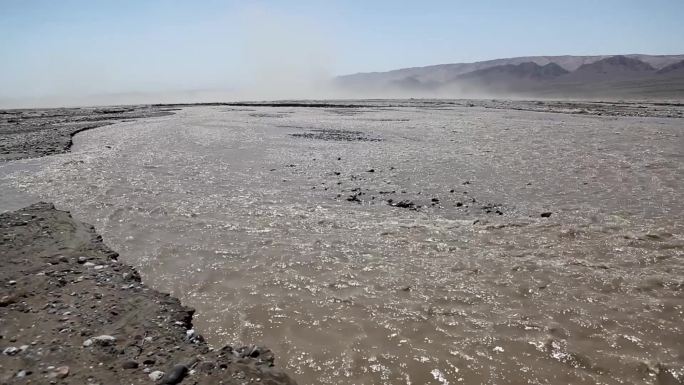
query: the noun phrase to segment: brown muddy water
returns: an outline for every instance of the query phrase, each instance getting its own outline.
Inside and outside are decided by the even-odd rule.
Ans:
[[[0,167],[5,200],[24,194],[52,202],[94,225],[123,260],[139,269],[147,284],[175,295],[198,311],[195,324],[212,345],[256,343],[272,347],[281,365],[302,384],[674,384],[684,382],[684,119],[590,116],[512,110],[418,105],[401,107],[323,108],[214,106],[185,108],[175,115],[107,126],[76,135],[73,153],[13,162]]]

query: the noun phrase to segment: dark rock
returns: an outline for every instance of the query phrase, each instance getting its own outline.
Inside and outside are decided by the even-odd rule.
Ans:
[[[549,218],[552,214],[552,212],[542,212],[540,216],[544,218]]]
[[[182,364],[176,365],[164,375],[161,380],[161,384],[170,385],[174,385],[180,383],[185,377],[188,373],[188,367]]]
[[[127,360],[122,363],[121,367],[125,369],[135,369],[139,367],[139,364],[136,362],[131,360]]]
[[[390,203],[391,206],[402,208],[406,208],[414,210],[417,208],[414,202],[407,200],[402,200],[402,201],[395,203]]]

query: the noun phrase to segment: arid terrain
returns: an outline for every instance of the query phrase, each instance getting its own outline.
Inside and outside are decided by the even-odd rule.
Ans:
[[[508,98],[603,99],[670,99],[679,100],[684,93],[684,55],[657,55],[629,54],[628,55],[564,56],[534,56],[505,58],[469,63],[458,63],[399,69],[385,72],[361,73],[337,77],[336,83],[340,88],[374,97],[378,95],[401,95],[405,97],[486,97]]]
[[[140,282],[140,276],[134,269],[117,261],[118,254],[107,248],[91,226],[74,221],[68,213],[56,210],[51,204],[37,203],[19,211],[0,214],[0,249],[2,253],[0,276],[0,340],[2,351],[0,358],[0,383],[129,384],[161,383],[166,384],[242,384],[258,382],[265,384],[295,384],[283,372],[273,368],[274,355],[261,347],[247,346],[236,349],[226,346],[216,350],[210,349],[192,325],[193,310],[181,305],[177,299],[150,289]]]
[[[156,307],[170,306],[171,315],[184,313],[178,303],[153,290],[169,293],[196,311],[191,326],[207,340],[196,345],[184,341],[189,324],[150,329],[181,347],[133,370],[118,368],[126,360],[142,361],[124,347],[146,340],[141,330],[121,332],[116,358],[86,355],[100,346],[79,347],[76,358],[95,368],[101,382],[116,373],[136,373],[141,382],[151,382],[143,368],[165,371],[200,354],[199,362],[218,362],[222,346],[263,346],[271,349],[276,365],[302,384],[684,384],[684,209],[684,106],[676,102],[566,102],[484,100],[378,100],[150,106],[153,116],[118,120],[73,136],[73,144],[44,154],[11,155],[0,166],[0,211],[11,211],[44,200],[92,225],[118,257],[95,239],[93,267],[78,262],[83,246],[52,250],[53,241],[29,242],[43,233],[40,217],[58,218],[87,245],[96,233],[44,205],[2,215],[2,296],[20,299],[0,308],[0,348],[17,347],[15,354],[0,356],[3,381],[15,383],[26,355],[73,347],[96,335],[112,333],[94,312],[116,307],[114,319],[151,321],[135,314],[158,314]],[[40,113],[16,109],[0,115],[0,143],[13,136]],[[33,374],[63,381],[79,371],[79,362],[52,364],[56,359],[34,366]],[[25,324],[41,317],[50,318],[49,329],[56,337],[39,339]],[[282,372],[253,358],[246,373],[271,373],[286,382]],[[143,283],[117,275],[104,283],[99,274],[134,272],[139,272]],[[57,140],[52,126],[36,130],[37,142]],[[87,320],[86,334],[70,325],[61,335],[59,322],[77,322]],[[198,368],[181,383],[202,382]],[[136,296],[126,297],[117,287],[132,285]],[[71,368],[65,379],[54,373],[65,364]],[[102,283],[85,291],[76,287],[90,281]],[[229,356],[231,363],[244,358],[244,350]],[[56,135],[71,142],[71,130]],[[32,292],[45,308],[29,302]],[[10,133],[8,118],[20,121]],[[44,270],[52,273],[28,279]],[[63,233],[52,231],[58,242]]]

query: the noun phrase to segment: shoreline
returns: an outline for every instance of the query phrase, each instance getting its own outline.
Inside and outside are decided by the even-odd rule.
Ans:
[[[0,163],[14,160],[35,158],[68,152],[73,144],[73,137],[80,132],[120,122],[146,118],[172,115],[176,109],[169,106],[164,107],[143,105],[136,106],[116,107],[62,108],[7,110],[0,110]]]
[[[68,212],[57,210],[52,204],[41,202],[16,211],[0,214],[0,247],[3,257],[0,261],[0,342],[2,353],[0,357],[0,384],[33,382],[74,384],[101,383],[225,384],[239,384],[257,381],[264,384],[287,385],[296,383],[286,373],[274,366],[274,354],[269,350],[258,346],[210,348],[192,326],[194,310],[181,304],[178,299],[146,287],[135,269],[118,261],[118,254],[107,247],[91,225],[74,220]]]
[[[77,221],[66,211],[57,210],[52,203],[39,202],[14,211],[0,213],[0,350],[0,384],[28,383],[101,384],[119,383],[206,384],[239,384],[256,382],[275,385],[297,384],[287,374],[274,366],[275,357],[269,349],[252,345],[238,348],[228,346],[212,350],[192,327],[193,309],[182,305],[178,299],[147,287],[134,268],[118,261],[118,254],[105,245],[93,226]],[[40,109],[0,112],[0,141],[0,163],[69,152],[77,133],[123,121],[171,115],[174,109],[169,106],[134,106],[130,107]]]

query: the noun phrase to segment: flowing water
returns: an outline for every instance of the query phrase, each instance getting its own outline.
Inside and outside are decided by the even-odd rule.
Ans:
[[[278,362],[302,384],[594,384],[673,383],[684,380],[684,119],[604,117],[475,108],[418,105],[401,107],[323,108],[214,106],[185,108],[175,115],[107,126],[76,135],[73,153],[11,163],[0,168],[4,191],[27,193],[72,211],[77,218],[92,223],[124,261],[138,268],[147,284],[173,294],[198,311],[194,324],[212,345],[257,343],[274,349]]]

